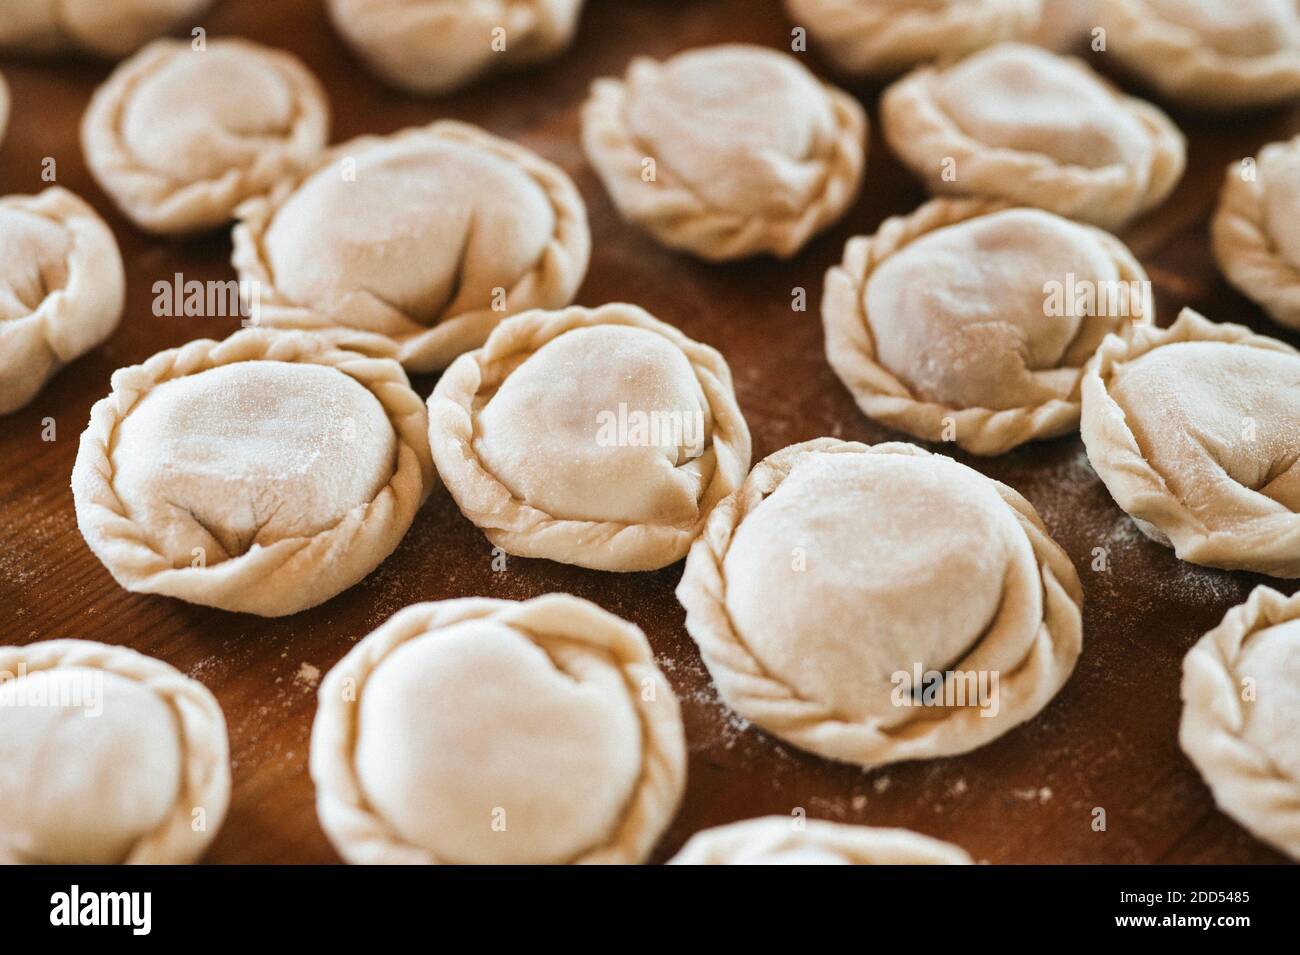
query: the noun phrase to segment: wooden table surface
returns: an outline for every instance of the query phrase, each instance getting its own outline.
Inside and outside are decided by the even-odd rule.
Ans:
[[[122,590],[87,548],[76,527],[69,483],[78,437],[113,370],[198,337],[222,338],[237,328],[237,318],[155,318],[151,306],[155,281],[232,279],[227,231],[183,243],[150,239],[127,223],[92,181],[81,158],[77,124],[90,95],[110,68],[90,62],[0,63],[13,93],[13,116],[0,153],[0,186],[6,194],[38,192],[43,158],[55,158],[59,182],[93,203],[112,226],[125,258],[130,287],[122,325],[108,342],[62,371],[27,408],[0,421],[0,616],[10,643],[75,637],[131,646],[173,664],[214,690],[230,725],[234,786],[230,811],[206,858],[212,862],[337,862],[317,821],[306,761],[318,679],[359,639],[407,603],[471,595],[517,598],[568,590],[641,625],[682,702],[690,755],[685,802],[653,858],[664,860],[702,827],[803,807],[810,817],[910,828],[963,845],[977,859],[995,862],[1284,862],[1220,812],[1176,742],[1181,658],[1190,646],[1260,582],[1291,592],[1295,584],[1191,566],[1140,535],[1091,470],[1078,436],[1032,445],[993,460],[954,456],[1024,493],[1077,564],[1085,591],[1083,654],[1069,683],[1040,716],[978,751],[958,757],[892,766],[869,773],[798,752],[746,724],[717,699],[673,594],[682,564],[652,573],[616,575],[520,558],[493,572],[490,545],[441,489],[435,492],[394,554],[370,578],[320,607],[280,620],[232,614]],[[423,100],[392,93],[363,71],[332,32],[318,0],[221,0],[204,22],[211,36],[242,35],[298,53],[327,86],[335,115],[333,141],[454,116],[519,141],[568,170],[588,202],[595,248],[579,304],[630,300],[722,351],[734,371],[739,399],[755,438],[755,460],[789,444],[824,435],[870,442],[899,437],[865,419],[825,362],[818,308],[824,271],[838,261],[844,241],[920,204],[925,195],[884,146],[875,123],[878,87],[848,85],[871,109],[873,126],[864,194],[844,220],[787,264],[765,259],[718,266],[669,253],[620,221],[580,151],[577,110],[593,77],[619,73],[634,53],[662,57],[692,46],[732,40],[787,47],[790,27],[777,0],[589,0],[574,47],[558,61],[522,74],[491,79],[449,97]],[[1172,200],[1122,236],[1152,275],[1161,325],[1186,305],[1300,344],[1225,285],[1211,258],[1206,230],[1226,164],[1300,130],[1300,111],[1204,118],[1170,110],[1191,141],[1188,173]],[[1108,572],[1089,569],[1097,546],[1109,552]],[[794,288],[808,289],[808,312],[791,310]],[[1091,829],[1095,807],[1106,810],[1106,832]],[[422,375],[413,384],[427,396],[436,378]],[[55,422],[55,441],[42,440],[47,418]]]

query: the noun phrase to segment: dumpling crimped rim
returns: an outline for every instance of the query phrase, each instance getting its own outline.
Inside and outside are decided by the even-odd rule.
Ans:
[[[1264,183],[1258,177],[1248,180],[1241,176],[1241,163],[1233,162],[1227,169],[1218,207],[1212,221],[1211,232],[1212,246],[1217,262],[1230,283],[1245,295],[1262,306],[1276,322],[1300,330],[1300,268],[1282,257],[1267,229],[1264,204],[1265,192]],[[1290,149],[1300,151],[1300,136],[1286,142],[1271,144],[1264,149]]]
[[[576,306],[553,312],[535,310],[508,319],[494,330],[483,347],[458,358],[440,379],[429,400],[430,445],[441,479],[465,515],[483,530],[492,543],[517,556],[540,557],[603,570],[625,571],[658,569],[684,557],[714,506],[741,485],[749,468],[752,444],[748,427],[736,401],[731,373],[721,354],[631,304],[614,303],[592,309]],[[714,452],[714,471],[698,503],[698,517],[691,526],[560,519],[517,498],[480,459],[473,446],[477,395],[485,388],[495,388],[517,366],[551,340],[574,329],[615,324],[647,330],[663,337],[685,354],[708,403],[714,421],[708,449]]]
[[[428,139],[443,140],[480,150],[516,166],[546,194],[556,220],[553,232],[534,266],[518,278],[505,294],[506,308],[498,312],[487,302],[483,307],[441,318],[430,326],[407,318],[407,330],[390,338],[397,344],[399,361],[411,372],[430,372],[443,369],[459,355],[481,345],[491,331],[504,317],[533,308],[559,308],[569,304],[586,274],[591,245],[585,205],[574,183],[563,170],[522,146],[460,121],[440,120],[426,126],[408,128],[387,136],[364,135],[329,148],[312,164],[280,182],[270,195],[252,198],[236,208],[237,223],[233,231],[232,264],[243,282],[257,282],[262,306],[260,323],[268,326],[312,330],[327,328],[358,330],[346,325],[346,316],[334,315],[292,300],[279,291],[262,241],[280,207],[310,176],[336,162],[391,143]]]
[[[1118,162],[1096,168],[1067,163],[1040,152],[989,145],[965,133],[938,102],[932,88],[940,74],[959,60],[918,68],[890,86],[880,99],[881,122],[886,141],[933,194],[993,196],[1113,230],[1160,204],[1181,180],[1186,164],[1186,139],[1169,117],[1152,104],[1122,93],[1078,58],[1054,54],[1087,79],[1101,84],[1113,95],[1115,107],[1127,112],[1144,127],[1153,149],[1150,168],[1138,169]],[[952,159],[959,175],[952,181],[943,176],[941,160]]]
[[[182,776],[178,801],[160,827],[137,841],[122,862],[126,864],[178,864],[196,861],[215,837],[227,812],[231,790],[229,743],[224,715],[214,696],[202,684],[161,661],[128,648],[75,639],[60,639],[19,646],[0,646],[0,673],[17,674],[20,666],[27,674],[74,667],[105,671],[134,682],[156,694],[174,714],[182,753]],[[0,863],[23,863],[43,861],[6,857],[5,847],[0,842]],[[206,826],[195,829],[193,811],[199,807],[205,812]]]
[[[1169,487],[1164,477],[1146,458],[1126,419],[1125,410],[1111,396],[1107,387],[1117,366],[1137,359],[1164,345],[1186,342],[1217,342],[1300,356],[1293,347],[1235,324],[1211,322],[1189,308],[1167,330],[1145,325],[1128,341],[1109,335],[1084,373],[1081,435],[1091,464],[1115,501],[1149,538],[1172,548],[1182,561],[1228,569],[1250,570],[1281,577],[1300,577],[1300,515],[1294,512],[1239,516],[1231,530],[1211,530]]]
[[[431,489],[434,478],[427,437],[427,412],[385,341],[373,335],[321,335],[248,328],[221,341],[198,339],[178,348],[159,352],[142,364],[119,369],[112,377],[111,393],[93,406],[89,424],[83,433],[71,478],[78,525],[92,550],[119,583],[129,591],[167,595],[206,606],[273,617],[294,613],[321,603],[365,578],[396,548]],[[176,567],[152,542],[150,527],[135,522],[114,488],[111,454],[117,427],[155,385],[222,366],[257,360],[311,364],[334,368],[361,384],[379,401],[393,429],[397,447],[394,470],[386,484],[364,507],[351,509],[336,525],[311,536],[285,538],[212,565]]]
[[[1246,719],[1236,667],[1244,648],[1253,634],[1283,623],[1300,620],[1300,593],[1287,597],[1264,585],[1256,587],[1245,602],[1229,610],[1219,625],[1204,635],[1184,657],[1181,690],[1183,705],[1179,728],[1179,744],[1209,786],[1218,807],[1264,841],[1300,861],[1300,780],[1285,774],[1269,757],[1241,736]]]
[[[969,855],[959,846],[906,829],[853,825],[813,819],[799,820],[797,828],[793,817],[774,815],[744,820],[696,832],[668,863],[672,865],[710,865],[749,864],[775,854],[810,849],[834,856],[844,863],[859,865],[973,865]]]
[[[998,455],[1029,441],[1056,437],[1077,430],[1080,421],[1082,365],[1070,399],[1052,399],[1036,405],[1005,409],[976,407],[958,408],[917,398],[903,381],[879,363],[865,304],[865,288],[876,268],[920,238],[939,229],[1017,207],[1007,201],[992,199],[933,199],[908,215],[889,218],[872,236],[851,238],[846,245],[842,262],[827,271],[822,306],[826,356],[830,365],[866,416],[926,441],[943,442],[949,422],[953,429],[953,443],[976,455]],[[1123,243],[1109,234],[1094,228],[1093,237],[1110,253],[1124,282],[1147,281],[1147,273]],[[1125,339],[1135,324],[1151,322],[1150,314],[1123,324]]]
[[[442,864],[456,861],[441,859],[428,849],[405,842],[368,802],[355,768],[358,712],[367,681],[384,659],[402,645],[466,620],[490,620],[514,629],[536,642],[560,641],[610,657],[619,670],[641,726],[643,746],[641,773],[617,829],[607,843],[592,847],[567,862],[591,864],[635,864],[645,860],[673,817],[685,791],[686,747],[679,706],[640,629],[587,601],[557,592],[522,602],[474,597],[423,603],[403,608],[355,646],[322,680],[311,738],[310,773],[316,787],[318,816],[332,844],[348,862],[359,864]],[[645,699],[647,680],[657,687],[653,700]]]
[[[844,720],[823,702],[801,697],[789,684],[767,672],[732,624],[726,605],[727,584],[723,565],[737,529],[750,513],[780,486],[801,457],[812,453],[932,455],[915,445],[893,442],[873,446],[823,437],[781,449],[757,464],[741,488],[715,508],[702,535],[692,547],[676,594],[686,611],[686,629],[697,644],[724,703],[763,729],[800,748],[832,759],[871,768],[899,761],[952,755],[977,749],[1037,714],[1056,695],[1071,673],[1082,648],[1082,590],[1077,573],[1067,554],[1050,536],[1031,504],[1010,487],[988,479],[1023,529],[1040,569],[1044,614],[1029,651],[1014,671],[1000,673],[1000,709],[995,717],[983,717],[975,706],[952,707],[936,718],[920,718],[889,729],[868,721]],[[979,649],[978,641],[962,658]]]

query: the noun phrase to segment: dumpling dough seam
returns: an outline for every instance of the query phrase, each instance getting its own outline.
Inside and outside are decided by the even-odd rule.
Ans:
[[[230,797],[229,749],[223,713],[215,698],[201,684],[161,662],[131,649],[72,639],[59,639],[26,646],[0,646],[0,672],[16,674],[21,666],[29,674],[74,666],[105,671],[135,682],[157,694],[175,715],[180,743],[184,749],[182,787],[175,809],[156,831],[140,839],[122,862],[128,864],[155,864],[176,862],[178,856],[188,856],[191,846],[201,852],[211,836],[199,840],[192,828],[192,811],[201,807],[215,827],[223,819]]]
[[[1036,405],[1000,410],[980,407],[958,408],[918,399],[898,377],[878,362],[874,339],[866,309],[865,290],[872,273],[888,259],[918,239],[941,228],[1019,206],[1003,199],[933,199],[911,214],[887,219],[871,237],[854,237],[846,244],[843,261],[827,271],[822,305],[826,358],[866,416],[931,442],[943,442],[948,419],[954,426],[954,444],[975,455],[998,455],[1030,440],[1060,436],[1078,428],[1083,365],[1069,400],[1053,399]],[[1095,236],[1113,257],[1121,282],[1145,280],[1145,273],[1123,244],[1097,229]],[[1133,322],[1124,322],[1124,338],[1130,337]]]
[[[650,852],[660,833],[654,819],[664,806],[676,807],[684,790],[686,753],[676,698],[657,668],[650,648],[639,628],[583,600],[563,594],[549,594],[523,602],[474,597],[413,605],[401,610],[357,646],[327,674],[319,689],[319,710],[312,728],[310,768],[316,787],[318,812],[334,844],[353,863],[439,864],[445,862],[426,849],[404,843],[367,803],[354,763],[359,707],[367,680],[384,659],[402,644],[464,621],[489,618],[530,635],[545,634],[607,654],[620,669],[642,731],[642,771],[617,831],[605,845],[595,846],[571,861],[590,864],[637,863]],[[644,681],[652,680],[658,688],[653,703],[642,699]],[[355,689],[345,695],[342,686],[350,679]]]
[[[295,581],[292,590],[313,589],[306,581],[316,576],[309,567],[318,554],[341,563],[335,554],[341,547],[354,554],[348,564],[364,563],[398,523],[408,523],[427,495],[433,480],[432,461],[427,449],[427,419],[424,407],[395,361],[375,358],[349,347],[365,348],[366,335],[312,336],[302,333],[248,329],[219,342],[203,338],[153,356],[143,364],[120,369],[113,374],[111,394],[94,405],[89,425],[83,434],[72,477],[78,520],[89,544],[119,582],[133,590],[177,596],[208,605],[229,595],[245,609],[273,617],[288,612],[282,608],[300,595],[284,593],[283,576]],[[114,489],[111,456],[118,425],[153,386],[217,367],[252,360],[312,363],[334,368],[366,387],[382,405],[397,439],[397,455],[391,478],[369,503],[347,512],[338,523],[309,537],[286,538],[204,566],[176,567],[152,544],[149,529],[135,522]]]
[[[734,400],[731,372],[720,354],[634,306],[613,303],[591,310],[578,306],[554,312],[529,311],[503,321],[483,348],[460,357],[445,373],[429,400],[430,428],[444,439],[432,441],[436,463],[447,487],[463,511],[496,542],[515,552],[530,551],[528,538],[579,535],[582,544],[572,556],[584,566],[608,569],[617,562],[621,569],[651,569],[666,565],[660,551],[684,554],[712,506],[742,482],[749,465],[751,444],[748,428]],[[649,330],[666,338],[685,354],[708,403],[713,422],[706,449],[713,452],[712,474],[702,490],[696,520],[690,526],[559,519],[519,499],[483,464],[473,447],[480,393],[486,379],[495,388],[503,378],[500,369],[510,371],[548,342],[571,330],[602,325],[621,325]],[[664,548],[651,548],[659,558],[644,568],[646,544],[638,540],[648,533],[664,539]]]
[[[512,300],[530,302],[535,307],[561,307],[569,302],[586,269],[591,243],[582,197],[563,170],[525,148],[460,121],[440,120],[429,125],[403,130],[390,136],[365,135],[331,147],[312,164],[280,182],[269,195],[252,198],[236,208],[237,223],[233,232],[232,264],[242,278],[260,283],[264,322],[281,327],[311,330],[342,327],[338,319],[289,299],[278,291],[263,240],[280,207],[305,180],[350,155],[359,155],[373,148],[433,137],[479,149],[519,167],[544,193],[555,217],[553,234],[531,269],[523,273],[506,293],[507,311],[503,313],[488,306],[449,316],[445,315],[425,326],[396,309],[393,315],[407,330],[391,337],[399,343],[402,364],[419,372],[441,369],[459,355],[478,346],[509,311]]]
[[[1059,689],[1080,653],[1082,589],[1072,563],[1052,540],[1030,505],[1016,491],[995,481],[998,493],[1014,513],[1038,561],[1043,600],[1043,620],[1015,671],[999,675],[1000,719],[983,718],[975,707],[916,712],[915,718],[895,728],[883,729],[871,722],[841,721],[822,703],[800,697],[791,686],[767,673],[735,628],[727,611],[724,563],[734,534],[748,514],[777,489],[801,456],[811,453],[846,453],[931,455],[915,445],[894,442],[870,446],[826,437],[788,447],[757,465],[742,488],[717,506],[690,554],[676,595],[687,612],[687,629],[699,647],[723,701],[744,700],[740,711],[756,723],[800,747],[831,758],[870,767],[903,760],[955,754],[983,745],[1039,712]],[[980,646],[975,641],[961,659],[965,659]]]
[[[837,129],[829,153],[803,158],[802,162],[818,162],[823,168],[823,189],[798,215],[780,218],[736,213],[710,204],[669,168],[651,147],[632,134],[623,109],[628,87],[625,79],[603,78],[592,83],[590,99],[582,106],[584,145],[610,196],[616,196],[635,213],[635,219],[657,234],[669,237],[674,247],[685,247],[710,260],[734,258],[769,250],[781,257],[793,256],[819,227],[838,217],[860,188],[865,161],[867,118],[860,104],[850,94],[817,80],[834,112]],[[650,183],[643,180],[643,162],[652,158],[656,164],[656,180]],[[661,66],[653,61],[644,58],[633,62],[629,70]]]
[[[1164,345],[1194,341],[1212,341],[1296,355],[1296,351],[1284,343],[1258,334],[1241,325],[1211,322],[1187,308],[1168,330],[1147,326],[1137,329],[1129,342],[1109,335],[1085,370],[1083,386],[1083,416],[1081,432],[1088,455],[1117,504],[1135,520],[1146,535],[1173,548],[1179,559],[1205,564],[1221,559],[1222,542],[1244,539],[1255,558],[1282,566],[1295,566],[1300,547],[1300,514],[1277,512],[1278,502],[1266,497],[1272,514],[1239,517],[1239,527],[1231,531],[1212,530],[1182,501],[1148,460],[1127,421],[1125,409],[1109,394],[1108,383],[1120,366],[1134,361]]]
[[[1200,639],[1184,657],[1181,690],[1183,706],[1179,729],[1179,744],[1208,784],[1218,805],[1262,839],[1299,858],[1300,850],[1300,781],[1285,775],[1269,757],[1240,736],[1246,721],[1236,664],[1253,634],[1300,618],[1300,593],[1288,597],[1262,584],[1253,590],[1246,602],[1229,610],[1220,624]]]

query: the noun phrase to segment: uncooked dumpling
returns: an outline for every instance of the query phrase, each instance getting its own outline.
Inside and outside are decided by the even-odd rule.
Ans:
[[[90,205],[63,188],[54,186],[35,196],[7,196],[0,200],[0,414],[8,414],[28,404],[56,371],[109,337],[118,325],[124,307],[125,280],[121,257],[112,232]]]
[[[710,260],[733,259],[766,252],[787,258],[800,250],[812,236],[839,218],[855,198],[863,173],[867,121],[862,107],[849,95],[816,79],[796,58],[764,47],[734,44],[688,50],[661,63],[643,57],[633,61],[624,79],[598,79],[582,112],[584,149],[622,216],[667,245]]]
[[[438,371],[463,352],[482,345],[492,328],[507,316],[532,308],[558,308],[570,303],[586,272],[591,239],[582,198],[566,173],[528,150],[463,122],[443,121],[382,137],[365,136],[331,148],[300,176],[283,182],[269,197],[255,198],[239,207],[232,260],[243,281],[260,283],[261,324],[280,327],[357,329],[384,335],[396,343],[402,363],[411,371]]]
[[[214,39],[197,51],[188,41],[158,40],[120,65],[96,92],[82,120],[82,144],[88,166],[99,184],[137,225],[151,232],[179,234],[220,226],[230,220],[238,203],[269,190],[278,180],[299,170],[315,157],[328,139],[329,110],[323,89],[309,71],[291,54],[238,39]]]
[[[904,829],[877,828],[782,816],[766,816],[696,832],[670,863],[676,865],[883,865],[970,864],[971,860],[965,851],[954,845]]]
[[[1252,571],[1290,579],[1300,575],[1300,352],[1280,341],[1255,334],[1243,326],[1211,322],[1186,309],[1170,329],[1138,328],[1129,342],[1108,337],[1084,376],[1081,433],[1092,465],[1116,501],[1148,537],[1173,548],[1180,559],[1214,567]]]
[[[195,862],[219,830],[228,804],[231,785],[226,723],[211,692],[166,664],[126,648],[78,640],[56,640],[0,650],[0,736],[0,864],[173,864]]]
[[[1044,0],[1042,13],[1037,30],[1029,37],[1034,43],[1052,50],[1067,50],[1081,45],[1084,39],[1090,35],[1098,23],[1096,0]]]
[[[614,571],[655,570],[683,557],[713,506],[743,482],[750,460],[750,434],[735,399],[730,372],[722,356],[633,305],[611,304],[592,310],[575,306],[559,312],[533,311],[507,320],[494,331],[483,348],[461,357],[443,375],[429,400],[430,442],[440,476],[465,515],[505,552]]]
[[[552,594],[524,602],[469,598],[408,606],[355,646],[322,682],[311,744],[311,769],[322,827],[342,856],[352,863],[638,863],[648,855],[677,809],[685,784],[686,748],[678,704],[640,629],[590,603],[565,594]]]
[[[928,60],[958,56],[1001,41],[1029,37],[1037,27],[1042,10],[1042,0],[784,0],[787,12],[794,25],[806,29],[815,46],[839,69],[850,74],[890,75]]]
[[[1293,0],[1098,0],[1100,24],[1106,29],[1107,48],[1124,67],[1172,99],[1189,106],[1219,109],[1272,105],[1300,98],[1300,5]]]
[[[361,580],[395,549],[432,486],[425,408],[396,362],[381,355],[386,344],[361,336],[351,339],[249,328],[223,341],[198,340],[114,373],[112,394],[95,405],[71,476],[78,523],[89,545],[121,585],[132,591],[162,594],[228,610],[278,617],[319,604]]]
[[[177,29],[199,26],[197,19],[213,4],[211,0],[55,0],[0,0],[0,48],[19,54],[44,54],[71,51],[81,51],[111,59],[124,57],[154,38]]]
[[[1083,367],[1109,332],[1128,338],[1134,326],[1152,321],[1154,312],[1146,273],[1122,242],[1107,233],[1036,209],[1010,208],[1000,201],[936,199],[907,216],[887,220],[874,236],[850,239],[841,264],[828,271],[822,307],[828,360],[866,415],[927,441],[950,441],[975,454],[1000,454],[1026,441],[1057,436],[1078,428]]]
[[[337,30],[378,75],[391,84],[421,95],[448,92],[489,71],[537,62],[555,57],[570,45],[584,0],[434,0],[329,0],[327,8]]]
[[[1000,198],[1113,229],[1162,202],[1182,177],[1186,156],[1185,140],[1171,120],[1154,106],[1118,92],[1079,59],[1060,56],[1033,46],[1006,42],[948,66],[919,68],[887,89],[881,100],[881,119],[887,141],[932,192]]]
[[[1274,320],[1294,328],[1300,328],[1300,136],[1289,141],[1270,144],[1260,151],[1258,158],[1231,164],[1228,170],[1212,228],[1213,247],[1217,261],[1231,283],[1249,297],[1262,305]]]
[[[1257,836],[1300,861],[1300,593],[1289,597],[1262,585],[1256,588],[1245,603],[1229,610],[1218,627],[1206,634],[1184,658],[1182,689],[1183,709],[1179,735],[1181,745],[1209,786],[1219,807]]]
[[[686,628],[697,643],[722,699],[740,715],[799,748],[868,768],[903,760],[951,755],[982,746],[1038,713],[1067,681],[1080,651],[1082,591],[1073,564],[1045,530],[1033,507],[1015,491],[941,455],[904,443],[867,445],[824,438],[780,450],[757,465],[738,492],[717,505],[690,554],[677,594],[687,613]]]

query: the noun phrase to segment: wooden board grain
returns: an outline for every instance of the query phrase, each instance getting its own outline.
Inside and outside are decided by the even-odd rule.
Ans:
[[[0,187],[8,194],[40,191],[42,159],[54,157],[60,183],[92,201],[114,229],[127,263],[129,290],[124,322],[110,341],[61,372],[30,406],[0,422],[0,638],[17,644],[69,636],[127,645],[165,660],[210,686],[226,712],[232,744],[234,791],[229,817],[206,858],[212,862],[336,862],[317,822],[306,765],[317,678],[385,617],[411,602],[477,594],[518,599],[560,589],[586,597],[644,627],[683,705],[690,750],[688,790],[681,810],[654,857],[661,861],[704,826],[802,807],[815,818],[907,827],[959,843],[979,859],[995,862],[1275,862],[1284,860],[1221,814],[1176,743],[1180,663],[1185,650],[1261,581],[1291,592],[1295,584],[1193,567],[1139,535],[1091,471],[1077,436],[1040,444],[988,461],[955,456],[1026,494],[1079,568],[1086,594],[1084,653],[1069,684],[1042,715],[974,754],[865,772],[802,754],[749,727],[718,701],[673,596],[681,564],[653,573],[613,575],[520,558],[494,573],[489,545],[442,491],[434,493],[397,551],[368,580],[318,608],[274,621],[123,592],[86,547],[76,527],[68,481],[79,434],[114,369],[198,337],[224,337],[237,327],[237,318],[156,318],[151,309],[155,281],[232,279],[226,232],[182,243],[149,239],[124,221],[90,178],[80,155],[77,123],[107,65],[81,62],[27,63],[0,63],[15,98],[11,128],[0,152]],[[334,141],[454,116],[519,141],[561,165],[574,177],[589,205],[595,250],[579,303],[631,300],[723,352],[734,370],[740,402],[755,436],[755,460],[788,444],[823,435],[873,442],[897,436],[863,418],[825,362],[817,309],[823,275],[851,235],[872,232],[884,217],[912,210],[925,196],[873,132],[865,192],[846,219],[787,264],[764,259],[718,267],[666,252],[619,220],[580,152],[577,110],[593,77],[620,72],[636,53],[661,57],[690,46],[734,40],[788,48],[789,25],[776,0],[590,0],[574,49],[556,62],[523,74],[495,78],[446,98],[423,100],[392,93],[363,72],[329,27],[318,0],[222,0],[204,22],[211,35],[237,34],[294,51],[322,78],[335,109]],[[1123,235],[1154,278],[1161,325],[1186,305],[1300,344],[1225,285],[1212,262],[1205,233],[1226,164],[1300,130],[1296,111],[1208,118],[1172,111],[1190,139],[1189,173],[1170,202]],[[847,84],[870,108],[875,123],[876,87]],[[1107,573],[1089,569],[1097,546],[1111,555]],[[809,311],[791,311],[792,290],[807,289]],[[1090,827],[1095,807],[1107,810],[1106,832]],[[425,375],[414,383],[426,395],[436,379]]]

